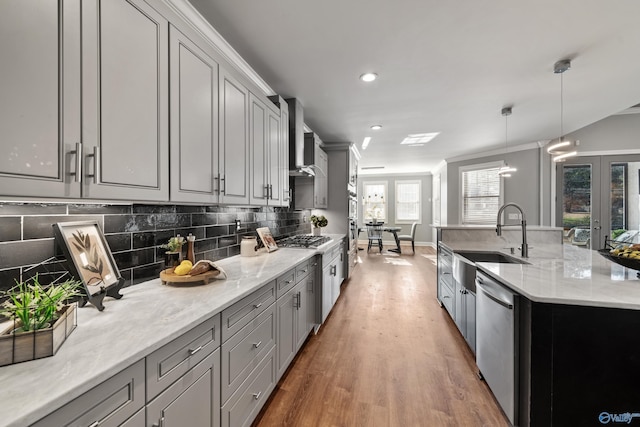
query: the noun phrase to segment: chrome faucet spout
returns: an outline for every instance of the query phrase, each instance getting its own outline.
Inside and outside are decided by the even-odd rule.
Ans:
[[[523,210],[520,206],[515,203],[507,203],[499,208],[497,215],[497,219],[496,232],[498,236],[502,236],[502,227],[506,225],[500,223],[501,216],[506,208],[510,206],[516,208],[520,212],[521,216],[521,224],[520,224],[522,232],[522,242],[521,251],[522,257],[528,257],[528,248],[526,230],[526,218],[525,214]]]

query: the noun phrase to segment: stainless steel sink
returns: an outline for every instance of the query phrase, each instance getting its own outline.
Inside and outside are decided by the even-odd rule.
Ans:
[[[499,252],[484,252],[462,251],[455,252],[465,258],[475,263],[478,262],[506,263],[517,264],[530,264],[525,261],[518,258],[509,256]]]

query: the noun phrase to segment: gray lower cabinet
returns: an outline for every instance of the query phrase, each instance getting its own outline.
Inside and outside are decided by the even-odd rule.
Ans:
[[[453,272],[452,268],[453,256],[452,252],[448,249],[439,244],[438,249],[438,272],[437,297],[439,301],[447,310],[451,316],[455,319],[455,287],[453,277]]]
[[[461,284],[454,280],[455,286],[455,294],[453,297],[455,304],[455,309],[453,310],[455,323],[461,333],[474,353],[476,352],[476,311],[475,294],[461,285]]]
[[[273,348],[238,388],[236,391],[221,408],[221,427],[243,427],[251,425],[253,421],[275,387],[277,381],[275,374],[276,370],[275,353],[275,348]]]
[[[170,26],[170,109],[171,137],[170,152],[171,158],[170,195],[171,201],[214,203],[218,202],[218,99],[218,63],[198,46],[205,43],[197,38],[194,42],[173,26]]]
[[[70,402],[46,417],[32,425],[32,427],[64,427],[98,426],[115,427],[127,422],[130,427],[142,427],[145,423],[139,424],[140,416],[135,413],[144,408],[145,394],[145,360],[140,360],[84,394]],[[137,415],[133,420],[128,421],[133,415]]]
[[[344,275],[344,260],[343,256],[344,247],[342,243],[322,255],[322,281],[321,302],[320,306],[321,314],[321,318],[319,323],[323,323],[326,319],[339,296],[340,292],[340,288]]]
[[[257,366],[262,359],[276,346],[276,315],[275,304],[271,304],[267,309],[246,325],[237,333],[222,344],[222,359],[221,388],[222,402],[226,401],[246,379]]]
[[[182,427],[186,425],[190,427],[218,427],[220,423],[219,409],[220,401],[220,349],[218,348],[182,376],[148,404],[146,408],[147,416],[146,427]]]

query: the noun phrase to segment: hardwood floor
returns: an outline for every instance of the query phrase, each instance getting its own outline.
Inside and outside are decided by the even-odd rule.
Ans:
[[[278,426],[509,426],[504,416],[484,382],[478,379],[473,355],[444,309],[436,301],[436,258],[434,249],[419,247],[414,257],[410,251],[401,255],[385,251],[380,255],[377,250],[359,251],[361,262],[356,268],[350,280],[344,282],[340,297],[329,317],[317,335],[311,336],[288,371],[282,379],[254,425],[259,427]]]

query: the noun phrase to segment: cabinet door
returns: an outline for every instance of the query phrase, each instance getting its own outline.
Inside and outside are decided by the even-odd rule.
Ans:
[[[297,288],[293,288],[277,300],[277,344],[276,348],[277,354],[277,379],[279,379],[286,370],[295,355],[296,350],[297,292]]]
[[[170,178],[171,182],[170,197],[172,201],[214,203],[218,202],[218,87],[218,63],[205,53],[192,41],[171,25],[170,30],[170,81],[171,161]]]
[[[316,208],[327,208],[328,190],[328,158],[326,153],[316,144],[316,152],[315,159],[321,171],[316,171],[314,186],[314,203]]]
[[[470,347],[475,355],[476,349],[476,297],[474,293],[468,291],[465,295],[465,321],[466,339]]]
[[[332,307],[332,293],[333,271],[332,265],[330,263],[325,266],[323,262],[322,279],[321,302],[322,303],[318,305],[321,307],[321,324],[325,321]]]
[[[236,79],[229,74],[224,68],[220,67],[219,87],[220,91],[220,139],[219,143],[220,149],[220,203],[249,204],[249,139],[248,135],[249,129],[249,103],[248,90]]]
[[[289,115],[288,106],[284,100],[281,102],[280,121],[280,128],[281,130],[279,143],[280,145],[280,152],[279,150],[280,160],[279,164],[280,170],[281,194],[281,206],[289,206],[291,199],[291,193],[289,179]]]
[[[103,1],[91,0],[82,2],[82,137],[85,159],[83,185],[83,197],[117,199],[167,201],[169,196],[168,158],[168,22],[143,0],[117,0]]]
[[[250,203],[260,205],[267,205],[269,196],[268,166],[269,146],[268,135],[267,108],[265,104],[259,99],[250,93],[250,158],[251,166],[249,171],[251,180]]]
[[[187,420],[190,427],[218,427],[220,423],[220,367],[219,363],[220,357],[220,349],[218,349],[193,368],[147,405],[147,427],[159,426],[168,427],[184,427]]]
[[[80,4],[78,0],[61,2],[46,0],[1,0],[0,5],[0,102],[0,150],[4,153],[0,157],[0,195],[62,197],[80,197],[80,185],[74,181],[80,178],[80,174],[74,176],[79,160],[75,152],[76,143],[81,143],[80,126]]]
[[[282,182],[281,165],[282,157],[280,153],[281,149],[280,138],[281,138],[280,123],[280,118],[273,110],[267,110],[266,134],[268,151],[267,162],[267,171],[269,190],[269,197],[268,204],[274,206],[283,206]]]
[[[313,293],[309,291],[309,281],[311,281],[311,288],[313,288],[313,282],[310,277],[307,277],[298,284],[295,289],[297,289],[297,303],[296,326],[296,352],[304,343],[311,329],[309,319],[309,307],[310,301],[313,297]]]
[[[464,295],[463,293],[464,289],[458,281],[454,281],[454,303],[455,307],[453,317],[456,324],[458,328],[464,337],[466,332],[465,327],[465,323],[464,319],[465,315],[464,304]]]

